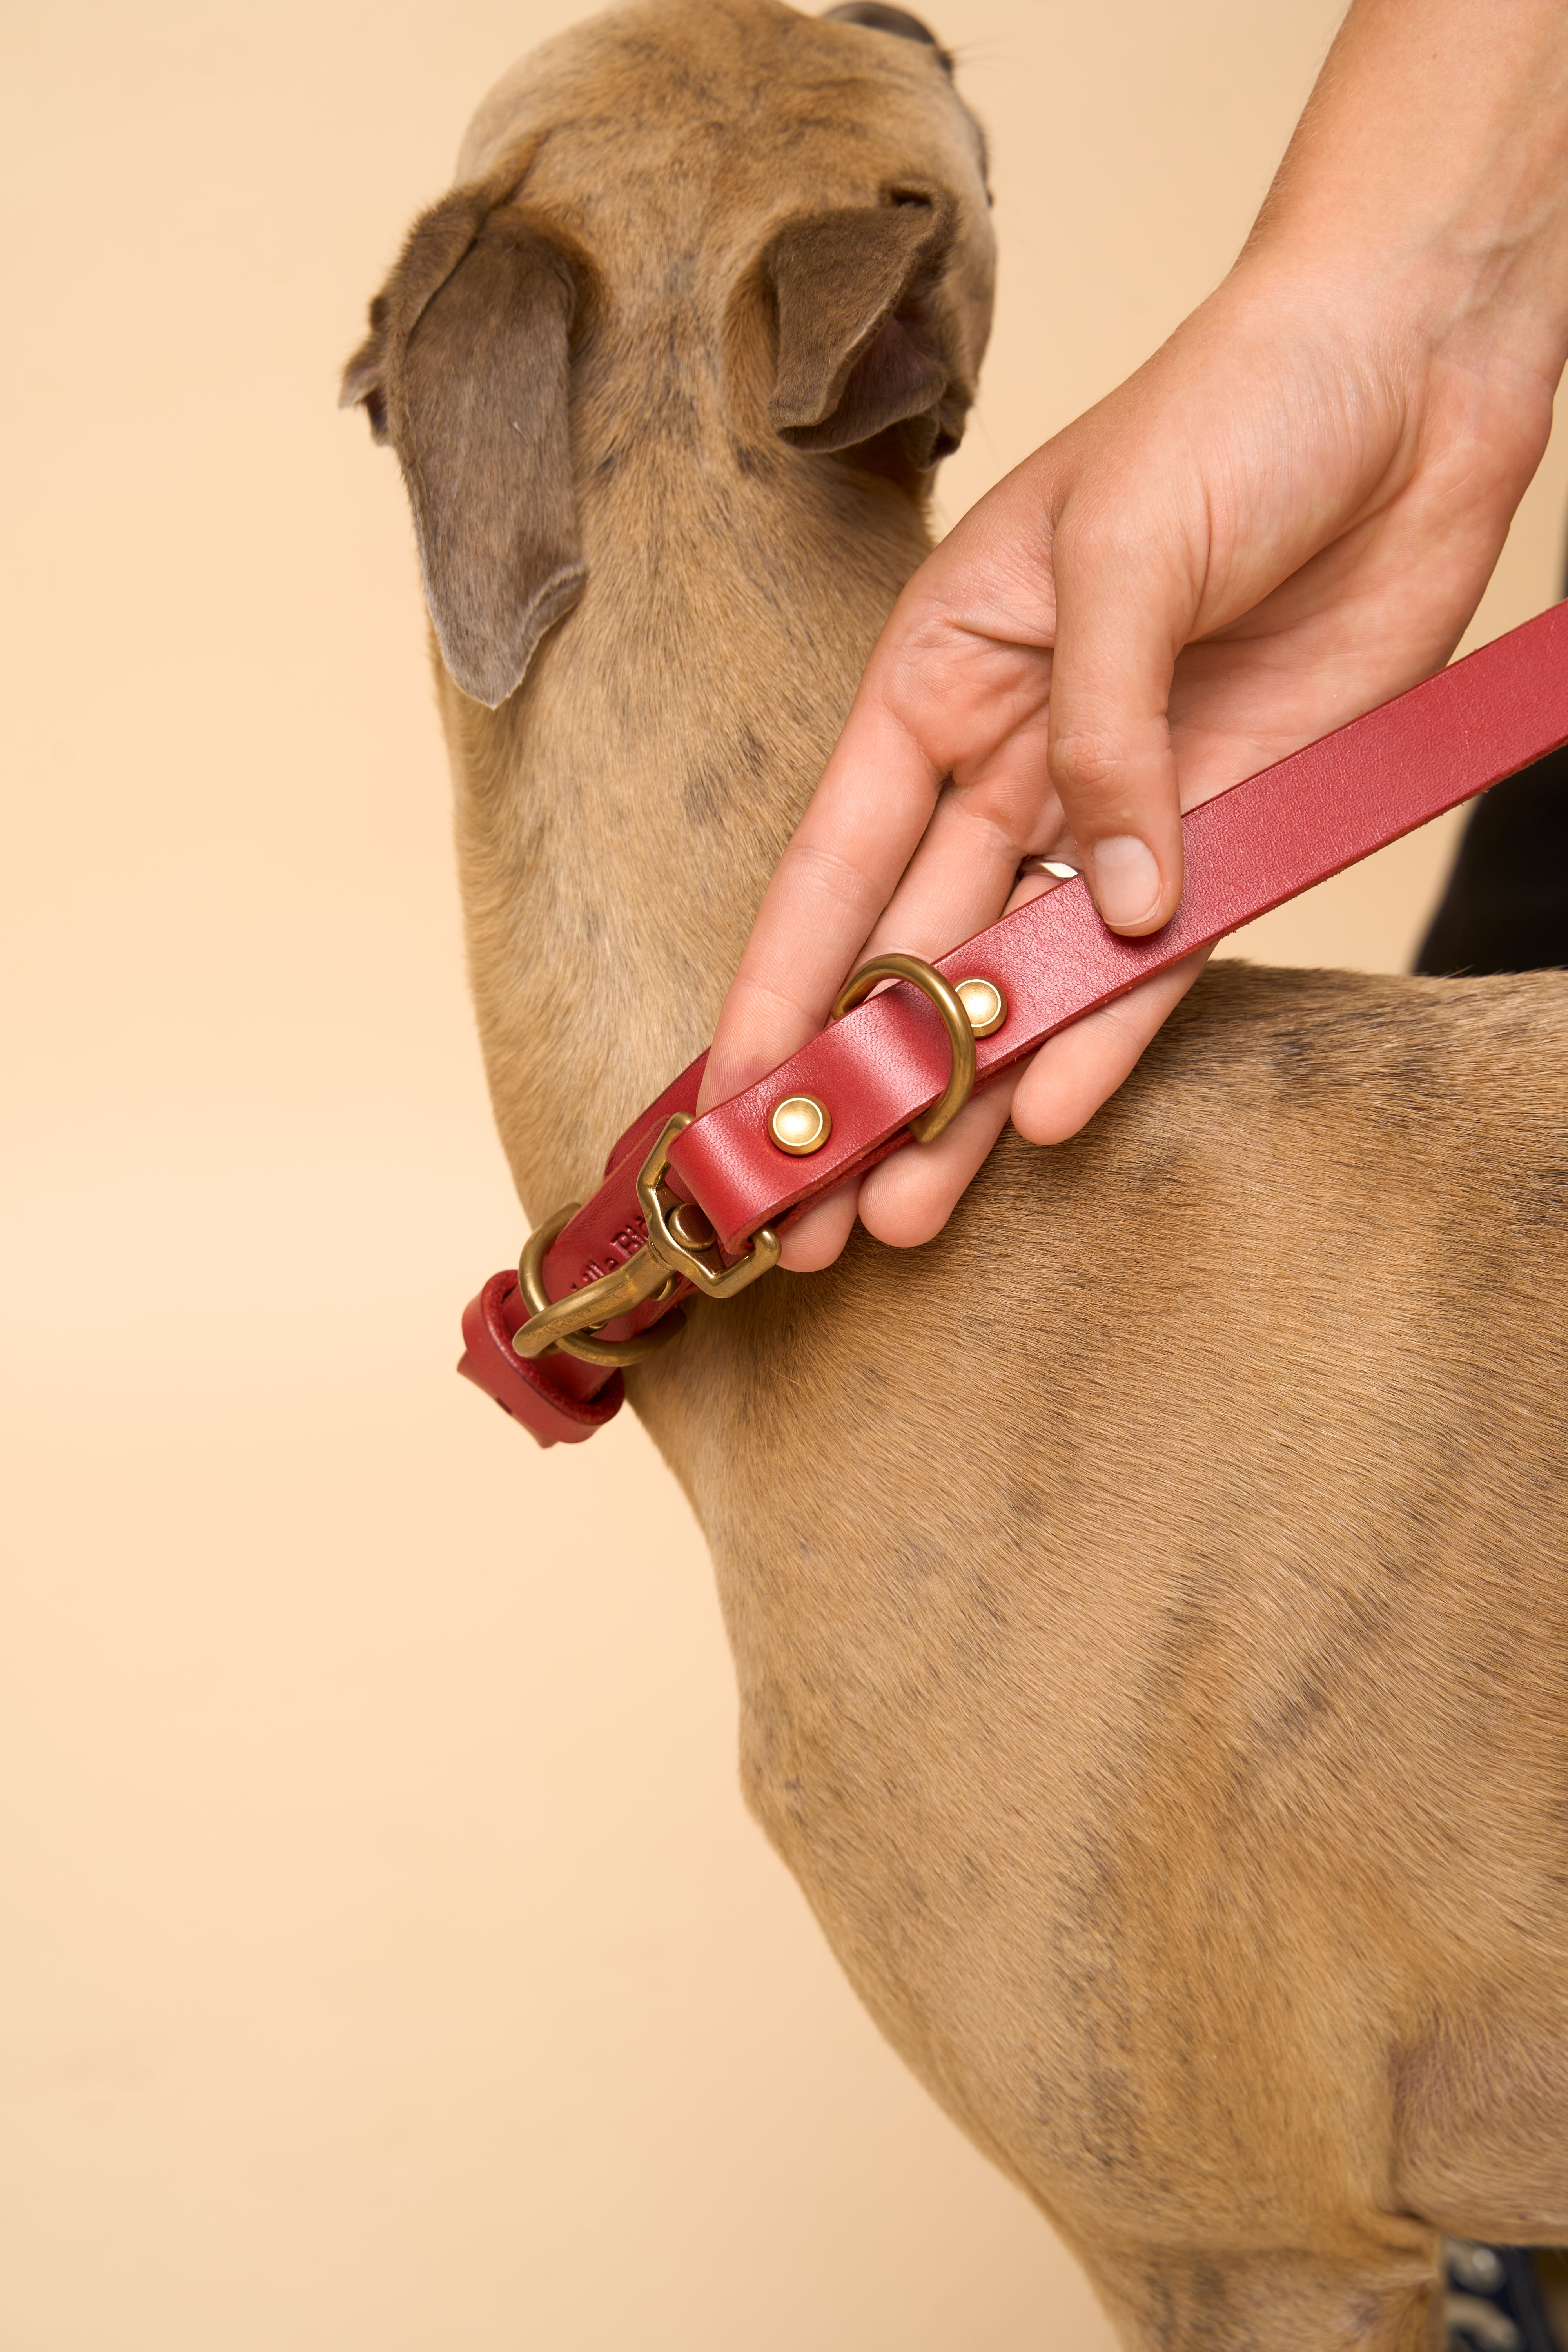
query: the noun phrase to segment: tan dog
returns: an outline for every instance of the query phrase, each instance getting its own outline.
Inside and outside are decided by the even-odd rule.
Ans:
[[[745,1790],[870,2011],[942,2105],[1076,2245],[1129,2345],[1314,2351],[1436,2341],[1437,2235],[1568,2240],[1568,1602],[1563,1575],[1567,981],[1414,982],[1214,970],[1086,1135],[1051,1153],[1005,1141],[936,1244],[900,1255],[860,1239],[828,1274],[773,1276],[731,1306],[697,1309],[686,1336],[628,1382],[710,1539],[738,1666]],[[475,989],[498,1120],[531,1217],[592,1190],[609,1141],[707,1039],[768,874],[823,764],[879,624],[923,549],[928,468],[960,432],[987,328],[992,255],[981,140],[933,47],[760,0],[645,0],[553,41],[487,100],[464,147],[459,190],[418,224],[347,381],[397,446],[418,522],[454,773]]]

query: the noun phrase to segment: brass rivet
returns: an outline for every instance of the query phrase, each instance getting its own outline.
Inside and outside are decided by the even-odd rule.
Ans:
[[[710,1245],[714,1239],[714,1230],[709,1219],[696,1203],[679,1202],[668,1213],[667,1221],[670,1232],[682,1247],[693,1251],[700,1251]]]
[[[998,1030],[1007,1018],[1008,1008],[1004,991],[994,982],[979,977],[971,977],[955,983],[955,992],[963,1006],[976,1038],[986,1037]]]
[[[787,1097],[775,1106],[769,1121],[771,1138],[781,1150],[792,1156],[807,1156],[818,1150],[830,1138],[832,1120],[826,1108],[815,1097],[805,1095]]]

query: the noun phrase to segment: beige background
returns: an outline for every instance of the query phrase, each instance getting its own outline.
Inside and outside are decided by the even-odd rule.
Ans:
[[[467,110],[511,57],[580,12],[567,0],[137,0],[7,12],[7,694],[10,1190],[0,2153],[0,2352],[1105,2352],[1106,2328],[1049,2233],[928,2105],[864,2021],[735,1794],[731,1675],[702,1550],[679,1496],[629,1416],[587,1452],[541,1455],[451,1375],[457,1309],[520,1239],[464,1005],[441,755],[426,683],[410,537],[392,462],[333,409],[335,372],[410,213],[442,189]],[[1139,360],[1220,273],[1244,232],[1331,29],[1336,0],[943,0],[934,17],[994,139],[1004,271],[998,338],[974,431],[942,491],[949,514]],[[1429,835],[1258,929],[1266,952],[1397,967],[1422,920],[1444,845]],[[1515,533],[1478,634],[1493,635],[1555,593],[1567,489],[1556,451]]]

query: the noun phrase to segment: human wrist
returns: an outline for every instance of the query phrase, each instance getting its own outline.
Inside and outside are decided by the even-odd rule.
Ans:
[[[1568,358],[1568,210],[1543,222],[1522,234],[1501,233],[1489,241],[1453,235],[1448,223],[1410,224],[1368,235],[1363,223],[1304,208],[1259,227],[1218,291],[1223,306],[1285,317],[1293,312],[1334,323],[1341,332],[1392,363],[1418,366],[1445,359],[1484,375],[1496,368],[1512,378],[1531,374],[1554,386]]]

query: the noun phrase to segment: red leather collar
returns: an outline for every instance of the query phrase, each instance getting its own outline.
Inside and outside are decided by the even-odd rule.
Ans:
[[[1184,817],[1185,890],[1175,918],[1152,938],[1128,941],[1104,929],[1082,880],[1066,883],[977,934],[935,966],[950,981],[976,976],[998,982],[1009,1008],[1002,1027],[976,1044],[979,1085],[1032,1052],[1047,1038],[1171,963],[1222,937],[1568,742],[1568,604],[1561,604],[1407,692],[1205,803]],[[752,1236],[911,1139],[907,1126],[942,1094],[951,1065],[948,1040],[932,1005],[902,982],[846,1015],[757,1084],[689,1124],[670,1144],[668,1184],[709,1217],[724,1262],[742,1256]],[[545,1444],[580,1442],[614,1415],[624,1395],[620,1372],[558,1351],[525,1361],[511,1342],[530,1316],[513,1271],[493,1276],[464,1316],[465,1353],[458,1368]],[[543,1260],[543,1288],[553,1302],[632,1261],[648,1242],[636,1182],[652,1143],[672,1114],[695,1112],[701,1057],[646,1110],[614,1147],[598,1192],[571,1217]],[[768,1120],[777,1103],[808,1094],[831,1108],[829,1140],[810,1159],[790,1158],[773,1141]],[[606,1326],[598,1336],[613,1342],[644,1331],[692,1294],[685,1282]]]

